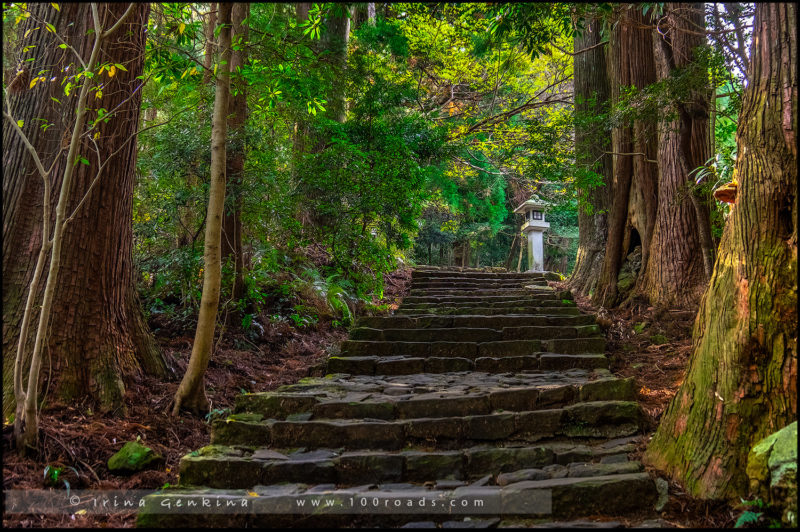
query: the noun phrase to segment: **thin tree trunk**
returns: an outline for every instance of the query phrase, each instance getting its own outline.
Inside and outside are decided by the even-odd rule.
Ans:
[[[632,153],[633,144],[631,127],[623,125],[612,129],[612,158],[614,199],[608,223],[608,234],[602,268],[593,298],[594,304],[607,307],[615,305],[617,301],[617,278],[621,266],[623,242],[628,211],[632,174],[632,161],[630,156],[617,154],[624,153]],[[641,57],[636,55],[632,46],[638,43],[636,32],[626,17],[626,8],[616,7],[614,15],[614,24],[609,40],[609,51],[608,66],[612,105],[616,105],[620,98],[620,87],[632,85],[631,69]]]
[[[704,295],[695,324],[692,353],[686,377],[669,407],[645,454],[645,461],[684,483],[687,493],[704,498],[727,499],[747,495],[748,484],[745,472],[748,453],[754,443],[797,419],[797,124],[797,62],[796,5],[788,3],[756,3],[748,86],[744,93],[737,137],[739,156],[735,164],[739,183],[736,201],[724,229],[710,287]]]
[[[183,408],[197,415],[208,412],[208,400],[205,393],[204,376],[211,356],[221,285],[221,243],[222,219],[224,215],[227,118],[230,96],[230,68],[219,68],[218,73],[212,127],[211,150],[211,180],[205,238],[204,261],[204,281],[200,309],[193,347],[188,367],[174,398],[173,415],[178,415]],[[221,63],[229,65],[231,61],[231,3],[219,3],[219,42],[221,50]]]
[[[340,9],[346,12],[330,16],[327,22],[327,31],[325,39],[325,45],[330,54],[330,60],[337,78],[342,79],[347,65],[347,48],[349,40],[350,26],[349,8],[344,7],[344,5],[335,5],[334,10]],[[346,118],[346,105],[345,82],[335,82],[326,109],[326,116],[342,124]]]
[[[510,247],[509,253],[505,262],[505,269],[509,271],[513,260],[514,253],[516,250],[516,248],[519,244],[520,236],[519,234],[515,234]]]
[[[296,3],[296,19],[298,23],[303,22],[307,19],[311,7],[311,3],[302,2],[300,3]]]
[[[606,132],[597,127],[583,125],[585,120],[602,112],[609,99],[609,84],[604,47],[598,46],[601,41],[600,31],[601,23],[597,18],[593,18],[587,22],[584,32],[575,36],[574,47],[575,51],[595,47],[590,51],[574,56],[574,81],[576,117],[575,140],[576,159],[582,170],[595,172],[601,176],[603,184],[588,191],[580,191],[582,201],[592,209],[588,215],[585,207],[581,206],[578,213],[579,239],[576,261],[568,286],[582,296],[594,292],[602,267],[608,232],[608,211],[612,203],[612,159],[607,153],[609,149]]]
[[[101,106],[118,110],[108,123],[99,123],[96,132],[102,161],[111,157],[101,176],[73,219],[65,224],[60,252],[52,256],[58,258],[60,272],[52,292],[51,321],[47,337],[41,343],[53,376],[48,395],[64,402],[89,397],[104,410],[124,411],[124,381],[142,371],[164,377],[168,369],[144,321],[135,288],[132,264],[132,206],[136,145],[132,138],[138,125],[141,96],[141,82],[144,30],[150,6],[143,4],[137,6],[118,31],[102,43],[102,60],[125,65],[127,72],[117,68],[114,78],[105,78]],[[4,414],[14,409],[12,371],[27,294],[36,270],[34,266],[42,240],[43,187],[30,157],[4,120],[3,235],[3,316]],[[53,217],[67,163],[63,133],[73,123],[80,90],[66,97],[60,83],[41,83],[10,96],[13,118],[25,121],[23,129],[49,169],[53,163],[50,207]],[[41,25],[34,18],[52,23],[59,35],[86,59],[94,38],[85,32],[94,27],[88,4],[62,4],[60,12],[46,4],[29,4],[32,15],[21,30]],[[100,164],[92,142],[84,141],[76,151],[88,160],[90,165],[78,164],[72,171],[72,182],[62,218],[65,222],[89,190]],[[37,72],[45,67],[59,73],[75,57],[57,47],[59,42],[51,32],[35,30],[22,43],[36,45],[39,52],[30,68]],[[128,4],[99,4],[99,15],[107,29],[123,15]],[[33,305],[42,307],[45,287],[40,283],[33,295]],[[40,117],[55,125],[44,131],[31,125]],[[23,337],[24,350],[29,351],[34,341],[34,330]],[[54,104],[50,96],[61,99],[63,105]],[[87,119],[94,120],[94,111],[88,111]]]
[[[227,152],[226,165],[226,194],[228,201],[223,218],[221,250],[223,263],[230,257],[233,267],[233,281],[231,295],[234,300],[239,300],[245,296],[243,272],[244,266],[242,239],[242,223],[241,219],[242,197],[241,190],[245,159],[245,124],[247,116],[246,83],[237,73],[247,60],[244,49],[241,45],[238,50],[233,50],[230,65],[231,74],[235,75],[233,85],[234,90],[230,97],[228,120],[228,130],[230,134],[230,148]],[[232,10],[232,31],[240,43],[246,43],[248,39],[248,28],[241,23],[249,15],[249,3],[235,3]]]
[[[212,81],[212,72],[214,60],[214,53],[215,43],[214,32],[216,27],[217,9],[218,3],[212,2],[208,4],[209,12],[204,23],[204,29],[205,43],[203,61],[203,65],[205,68],[203,75],[203,84],[207,85]]]

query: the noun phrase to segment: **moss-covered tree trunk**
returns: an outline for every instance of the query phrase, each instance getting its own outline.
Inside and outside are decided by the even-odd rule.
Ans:
[[[664,114],[658,125],[658,201],[649,259],[643,267],[641,290],[653,305],[664,307],[678,307],[695,308],[708,282],[710,234],[707,212],[696,206],[692,196],[690,172],[708,159],[709,104],[707,91],[695,90],[687,101],[676,101],[663,110]],[[694,59],[696,49],[703,44],[704,37],[698,30],[704,28],[704,12],[702,4],[666,3],[664,16],[659,23],[660,31],[652,31],[652,40],[659,81],[667,81],[675,69],[684,68]],[[705,221],[705,225],[697,223],[701,219]]]
[[[104,92],[99,100],[91,93],[91,106],[118,110],[108,123],[99,123],[96,140],[102,161],[115,154],[74,218],[65,225],[57,286],[53,296],[50,327],[45,346],[44,373],[52,375],[48,396],[66,401],[90,397],[104,410],[124,410],[124,381],[142,371],[161,376],[168,374],[166,364],[144,321],[135,287],[132,263],[132,208],[136,146],[134,136],[139,120],[142,71],[148,4],[139,4],[120,29],[101,45],[100,61],[122,64],[128,70],[117,69],[113,78],[104,75]],[[14,409],[11,377],[21,320],[41,240],[43,198],[42,181],[19,138],[3,123],[3,361],[4,371],[3,404],[5,415]],[[67,98],[60,83],[41,82],[31,89],[28,82],[10,94],[12,116],[24,122],[23,129],[40,155],[46,169],[53,163],[51,209],[53,215],[67,161],[63,143],[66,130],[68,143],[77,100],[77,89]],[[60,36],[86,58],[95,38],[85,32],[93,27],[89,4],[62,4],[57,12],[49,3],[29,4],[32,15],[22,26],[20,34],[39,26],[22,39],[22,46],[36,45],[35,61],[24,64],[30,73],[48,68],[50,77],[63,75],[61,70],[74,61],[72,52],[58,48],[59,41],[36,20],[44,20],[53,25]],[[93,144],[84,139],[78,152],[89,161],[74,168],[66,214],[72,213],[88,191],[100,164]],[[99,15],[107,28],[122,16],[129,4],[100,4]],[[54,124],[45,131],[35,126],[38,118]],[[40,282],[35,305],[41,305],[44,283]],[[27,345],[32,345],[36,327],[31,327]],[[91,110],[87,118],[92,121],[97,115]],[[49,97],[60,98],[62,106]]]
[[[579,239],[576,261],[569,283],[571,289],[582,296],[594,292],[602,267],[608,232],[608,212],[612,202],[612,163],[607,133],[591,118],[603,113],[609,99],[609,85],[604,46],[598,46],[601,41],[601,21],[594,18],[587,21],[585,30],[574,37],[574,85],[576,118],[575,135],[576,160],[582,170],[594,172],[602,178],[602,184],[590,190],[580,190],[582,204],[578,213]],[[511,253],[507,265],[511,262]]]
[[[748,88],[744,94],[737,135],[738,155],[735,171],[739,181],[738,196],[724,230],[710,286],[702,301],[694,329],[693,349],[686,378],[667,410],[645,456],[645,461],[684,483],[689,493],[706,498],[730,498],[747,494],[745,467],[749,449],[757,441],[797,419],[797,117],[797,63],[796,8],[794,4],[761,3],[756,5]]]
[[[230,96],[230,68],[218,68],[212,124],[211,144],[210,187],[204,249],[204,280],[197,326],[190,361],[174,399],[173,415],[178,415],[183,408],[197,415],[207,413],[209,404],[205,393],[204,376],[211,356],[221,287],[221,244],[222,220],[224,215],[227,127],[227,118]],[[220,3],[218,21],[220,27],[219,44],[221,51],[220,64],[231,65],[231,21],[232,3]]]

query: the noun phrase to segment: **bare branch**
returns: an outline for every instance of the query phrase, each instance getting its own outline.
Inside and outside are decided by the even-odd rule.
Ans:
[[[116,31],[125,21],[132,13],[136,4],[132,2],[122,16],[110,29],[106,31],[101,34],[101,39],[106,39]]]

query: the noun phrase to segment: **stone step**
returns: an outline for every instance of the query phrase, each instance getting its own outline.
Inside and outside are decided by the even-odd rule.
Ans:
[[[570,477],[588,477],[641,472],[641,463],[627,460],[627,454],[635,450],[632,442],[603,447],[563,443],[547,443],[525,447],[490,447],[482,446],[450,451],[431,451],[420,449],[397,451],[344,451],[337,449],[320,449],[313,451],[264,448],[250,449],[218,445],[209,445],[182,457],[180,463],[180,487],[207,486],[213,488],[250,488],[258,485],[284,483],[334,483],[341,487],[392,482],[424,482],[434,480],[455,480],[467,482],[489,476],[488,484],[505,485],[520,481]]]
[[[507,289],[518,290],[523,289],[534,290],[544,292],[554,292],[554,289],[548,286],[545,281],[504,281],[494,282],[451,280],[442,279],[438,280],[412,281],[410,288],[413,290],[466,290],[470,289],[481,290],[502,290]]]
[[[557,316],[565,315],[572,316],[581,315],[580,311],[575,307],[541,307],[532,305],[512,306],[483,306],[447,306],[423,308],[406,308],[402,306],[395,311],[395,315],[406,316],[443,315],[481,315],[485,316],[502,315],[524,315]]]
[[[552,409],[439,418],[418,418],[394,421],[367,420],[245,421],[230,418],[213,422],[211,444],[290,447],[299,443],[308,448],[341,447],[347,449],[374,449],[397,450],[408,444],[421,444],[426,442],[437,446],[456,447],[468,442],[508,440],[532,442],[555,437],[614,438],[633,435],[640,430],[641,416],[638,404],[630,401],[597,401],[578,403],[561,408]]]
[[[469,516],[487,517],[570,518],[598,515],[622,515],[651,507],[659,497],[655,484],[646,472],[589,477],[569,477],[519,482],[503,486],[465,486],[447,489],[406,484],[369,485],[339,489],[333,484],[310,486],[303,484],[256,486],[249,490],[179,489],[169,489],[146,497],[137,517],[137,527],[157,527],[220,526],[241,528],[301,526],[306,527],[336,527],[353,526],[354,520],[364,518],[370,526],[395,526],[427,516],[433,521],[448,521]],[[224,512],[189,513],[189,508],[228,507],[237,505],[240,509]],[[452,502],[466,501],[467,507],[453,510]],[[186,510],[176,511],[172,506],[179,499]],[[299,510],[298,500],[304,500],[303,510]],[[405,509],[398,512],[396,500]],[[359,501],[366,501],[366,506],[359,507]]]
[[[327,372],[360,375],[375,375],[382,376],[409,375],[419,373],[441,373],[475,371],[491,373],[501,373],[530,370],[539,370],[594,369],[607,368],[609,364],[608,359],[603,354],[591,354],[575,355],[548,353],[538,353],[534,355],[522,356],[490,357],[480,357],[473,359],[458,357],[440,357],[364,356],[330,357],[327,362]]]
[[[437,289],[417,288],[412,288],[407,297],[434,297],[438,298],[452,296],[460,297],[467,296],[517,296],[522,299],[529,298],[540,300],[560,300],[568,298],[562,297],[562,292],[544,291],[539,291],[523,288],[506,288],[486,289],[464,288],[441,288]]]
[[[309,419],[351,419],[364,418],[388,420],[489,414],[496,411],[527,411],[560,407],[579,402],[615,401],[631,401],[637,397],[633,378],[622,379],[606,376],[608,372],[592,372],[578,372],[571,378],[565,375],[558,378],[546,373],[524,375],[526,380],[516,379],[517,384],[509,385],[497,378],[485,385],[474,385],[470,387],[446,386],[452,379],[441,378],[442,385],[423,388],[434,391],[414,392],[416,386],[390,386],[372,393],[354,393],[346,387],[327,384],[323,378],[316,389],[305,386],[287,386],[279,392],[267,392],[239,395],[236,400],[233,419],[260,420],[266,418],[282,420],[294,415],[309,414]]]
[[[529,356],[544,351],[562,354],[604,353],[606,340],[602,337],[592,338],[532,340],[507,340],[482,342],[472,341],[459,342],[453,341],[425,341],[417,342],[354,340],[342,341],[340,356],[398,356],[426,358],[431,357],[457,357],[471,359],[486,357]]]
[[[402,306],[407,308],[411,306],[423,304],[430,305],[446,305],[453,306],[457,304],[468,303],[507,303],[511,306],[518,304],[530,304],[534,302],[539,306],[575,306],[574,301],[565,299],[558,298],[554,296],[533,296],[524,292],[521,294],[499,295],[469,295],[425,296],[406,296],[403,301]]]
[[[450,341],[470,341],[481,342],[506,340],[527,339],[580,338],[595,336],[602,334],[598,325],[586,325],[574,327],[540,326],[502,327],[502,329],[482,328],[390,328],[382,329],[362,327],[352,329],[350,333],[350,340],[364,340],[413,342]]]
[[[359,318],[356,322],[356,327],[362,327],[380,329],[398,329],[402,328],[415,329],[435,328],[437,329],[454,327],[461,328],[482,328],[501,329],[505,327],[532,326],[574,326],[591,325],[595,323],[595,317],[590,315],[560,315],[554,316],[532,315],[500,315],[486,316],[470,315],[448,316],[422,315],[413,317],[396,315],[392,316],[376,316]]]
[[[527,273],[507,273],[485,272],[459,272],[443,270],[439,271],[428,271],[414,270],[412,273],[412,280],[449,278],[457,280],[519,280],[523,281],[532,280],[559,280],[560,278],[557,274],[553,274],[549,272]]]

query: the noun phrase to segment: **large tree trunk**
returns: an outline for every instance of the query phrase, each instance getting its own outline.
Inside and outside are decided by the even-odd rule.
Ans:
[[[706,270],[710,268],[709,257],[711,242],[708,215],[692,199],[689,172],[708,159],[708,95],[694,90],[691,100],[674,104],[664,111],[672,116],[659,122],[658,163],[659,172],[658,189],[658,205],[649,261],[644,265],[641,289],[653,305],[695,308],[707,284]],[[694,57],[694,49],[703,44],[703,36],[697,30],[704,27],[704,13],[702,4],[679,4],[669,3],[666,7],[666,14],[659,25],[663,32],[652,31],[652,38],[659,80],[669,80],[673,69],[686,67]],[[702,243],[698,226],[698,219],[706,220]]]
[[[706,498],[730,498],[747,494],[745,470],[748,451],[755,442],[797,419],[797,150],[797,49],[795,4],[756,4],[748,87],[744,94],[738,132],[738,157],[735,170],[739,183],[737,199],[726,224],[709,288],[702,301],[694,329],[694,343],[687,376],[670,405],[646,453],[646,461],[684,483],[689,493]]]
[[[230,97],[228,120],[228,128],[230,135],[230,145],[227,152],[226,169],[226,195],[228,199],[224,215],[222,229],[222,259],[223,263],[230,258],[233,274],[231,295],[234,300],[239,300],[245,296],[243,272],[244,262],[242,243],[242,223],[241,218],[242,196],[241,189],[245,158],[245,122],[247,117],[246,82],[237,72],[247,60],[243,46],[237,50],[233,50],[230,65],[231,72],[235,77],[233,83],[234,90]],[[235,3],[232,12],[233,31],[238,42],[245,43],[248,39],[248,27],[241,22],[249,15],[249,3]]]
[[[51,325],[45,346],[53,370],[48,395],[66,401],[91,398],[104,410],[124,410],[124,380],[141,371],[164,377],[168,369],[145,324],[134,285],[132,266],[132,205],[136,149],[135,134],[139,119],[142,64],[149,4],[140,4],[117,32],[102,45],[101,60],[125,65],[127,72],[117,68],[114,78],[104,77],[105,88],[96,106],[118,110],[108,123],[99,123],[97,142],[103,162],[117,151],[75,217],[65,226],[58,280],[53,297]],[[43,187],[31,158],[5,120],[3,126],[3,315],[4,413],[8,414],[14,407],[11,377],[26,295],[31,281],[42,234]],[[42,82],[30,90],[27,80],[20,90],[10,90],[12,116],[25,122],[23,128],[48,169],[58,155],[52,174],[51,210],[53,214],[66,164],[66,150],[58,152],[74,118],[78,90],[65,98],[61,84]],[[48,4],[29,4],[32,15],[23,25],[21,34],[45,21],[55,26],[57,33],[86,58],[95,38],[85,32],[93,27],[88,4],[63,4],[59,13]],[[58,48],[59,41],[43,28],[22,39],[22,46],[36,45],[35,61],[25,64],[30,73],[49,68],[49,76],[61,77],[63,68],[75,59],[70,52]],[[84,141],[79,149],[90,165],[79,164],[74,170],[66,213],[72,213],[86,194],[100,164],[92,143]],[[128,4],[100,4],[100,16],[107,28],[122,16]],[[55,124],[43,132],[37,125],[37,117]],[[44,283],[40,283],[34,304],[41,305]],[[30,330],[28,345],[33,343],[34,330]],[[50,97],[60,98],[63,105],[56,104]],[[97,116],[90,111],[89,120]]]
[[[581,205],[578,213],[579,235],[578,250],[575,264],[568,286],[579,295],[587,295],[594,292],[602,267],[608,232],[607,212],[612,202],[612,160],[608,152],[610,147],[606,132],[599,127],[583,125],[588,119],[601,113],[609,98],[609,83],[604,48],[598,45],[601,41],[599,19],[591,19],[582,34],[576,34],[574,41],[575,52],[597,46],[589,51],[579,53],[574,60],[574,83],[576,120],[575,133],[576,161],[582,170],[595,172],[602,177],[603,184],[589,191],[580,191],[582,202],[589,206],[591,213]]]
[[[647,126],[640,121],[635,121],[633,127],[623,124],[612,129],[613,174],[613,203],[608,223],[608,234],[602,268],[593,297],[594,304],[607,307],[614,306],[618,301],[617,279],[626,251],[625,246],[632,186],[643,199],[648,193],[649,174],[652,170],[648,168],[648,139]],[[617,105],[620,100],[620,88],[628,86],[643,88],[654,81],[653,58],[648,26],[650,18],[643,15],[640,8],[636,6],[623,5],[615,8],[614,19],[616,23],[609,40],[608,70],[612,105]],[[632,199],[636,205],[641,203],[635,193]],[[644,248],[646,235],[642,235]]]
[[[227,118],[230,96],[230,68],[219,68],[216,82],[215,101],[212,122],[209,202],[206,223],[204,255],[204,281],[196,332],[189,364],[174,398],[173,415],[178,415],[183,408],[197,415],[206,413],[209,405],[204,386],[204,375],[211,357],[221,286],[221,237],[224,212],[227,128]],[[218,20],[220,25],[219,40],[221,55],[220,62],[225,65],[231,65],[231,21],[232,3],[220,3]]]

